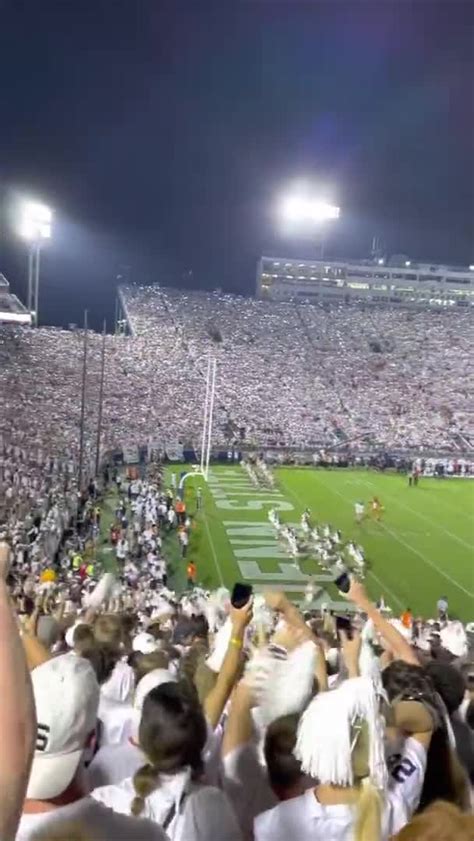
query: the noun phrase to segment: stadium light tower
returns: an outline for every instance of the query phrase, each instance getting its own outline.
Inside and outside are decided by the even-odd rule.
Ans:
[[[315,236],[319,239],[320,245],[321,259],[324,255],[324,247],[326,228],[326,223],[339,219],[341,211],[339,207],[311,194],[305,189],[300,188],[282,197],[279,206],[279,215],[286,231],[290,233],[296,232]]]
[[[41,248],[45,241],[51,239],[52,227],[52,211],[47,205],[31,201],[23,201],[21,208],[18,232],[29,243],[28,266],[28,284],[27,305],[30,312],[34,312],[35,322],[38,326],[39,318],[39,277]]]

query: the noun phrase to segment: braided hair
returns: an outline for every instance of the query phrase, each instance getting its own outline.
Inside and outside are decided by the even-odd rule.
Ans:
[[[146,799],[159,785],[160,774],[176,774],[186,768],[190,768],[193,780],[198,778],[203,772],[202,754],[207,738],[207,727],[203,713],[195,694],[190,693],[184,684],[166,683],[153,689],[145,699],[139,731],[139,743],[149,762],[138,770],[133,778],[135,793],[131,806],[131,814],[138,817],[143,811]]]

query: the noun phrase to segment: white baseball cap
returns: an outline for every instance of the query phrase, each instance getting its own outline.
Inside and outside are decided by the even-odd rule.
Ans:
[[[165,683],[172,682],[177,682],[176,676],[166,669],[155,669],[144,676],[139,682],[136,688],[133,705],[132,720],[132,738],[138,741],[138,735],[144,702],[147,695],[155,688]]]
[[[45,800],[56,797],[65,791],[74,777],[90,735],[96,726],[100,689],[93,669],[88,661],[73,654],[69,653],[54,658],[35,668],[31,673],[37,720],[37,742],[26,797],[30,799]]]
[[[133,651],[145,654],[151,653],[159,650],[160,646],[152,635],[146,632],[141,632],[136,635],[132,642]]]

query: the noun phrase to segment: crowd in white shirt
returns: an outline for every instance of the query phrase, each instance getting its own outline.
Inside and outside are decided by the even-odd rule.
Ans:
[[[303,613],[281,593],[255,594],[243,608],[232,607],[229,591],[172,590],[163,536],[178,529],[183,564],[189,545],[190,517],[177,508],[177,490],[166,493],[159,470],[126,481],[118,474],[116,524],[107,549],[116,556],[117,574],[103,573],[95,552],[100,528],[101,482],[90,482],[84,496],[77,494],[82,334],[54,329],[5,328],[0,331],[0,537],[10,540],[0,546],[0,837],[9,841],[159,839],[163,841],[384,841],[425,841],[424,827],[435,827],[440,841],[470,841],[474,834],[468,817],[474,773],[474,665],[468,629],[449,619],[447,602],[438,606],[440,621],[403,623],[371,604],[361,583],[353,579],[347,598],[355,612],[348,631],[340,630],[328,611]],[[450,448],[474,435],[469,363],[470,323],[466,313],[392,313],[385,311],[274,304],[231,296],[137,287],[123,293],[134,336],[108,337],[103,432],[104,451],[160,433],[195,444],[201,432],[205,366],[209,351],[217,356],[216,442],[223,444],[241,436],[256,444],[327,446],[368,435],[380,448]],[[281,533],[296,561],[300,542],[311,545],[322,564],[332,568],[339,560],[341,536],[327,524],[314,524],[308,511],[298,533]],[[90,334],[85,435],[85,475],[92,475],[100,369],[100,337]],[[259,460],[247,468],[254,483],[272,485],[272,470]],[[360,546],[347,544],[343,559],[364,572]],[[440,835],[444,819],[452,827],[450,836]],[[284,531],[274,511],[270,518],[275,528]]]
[[[442,799],[449,818],[468,832],[471,786],[474,781],[474,668],[465,631],[462,643],[456,623],[450,623],[444,603],[438,644],[424,645],[420,633],[408,630],[370,603],[362,584],[353,579],[347,599],[356,610],[349,630],[342,631],[329,612],[302,613],[279,591],[255,595],[241,608],[232,607],[230,591],[207,592],[198,587],[179,595],[166,586],[156,567],[161,535],[168,528],[167,509],[176,507],[177,497],[164,489],[159,468],[150,477],[120,482],[116,529],[128,539],[124,558],[117,556],[118,572],[81,580],[79,602],[71,600],[71,570],[61,569],[47,587],[48,617],[44,600],[37,600],[32,616],[25,610],[18,588],[12,590],[24,647],[18,654],[30,669],[36,721],[24,759],[24,790],[17,782],[18,829],[8,837],[23,841],[45,838],[88,838],[103,841],[112,837],[180,841],[315,841],[389,841],[405,831],[416,814],[429,821],[433,803]],[[53,617],[57,627],[54,640],[46,641],[37,620]],[[340,535],[322,526],[320,539],[338,543]],[[6,570],[7,544],[0,545],[0,568]],[[15,820],[3,805],[0,791],[0,820]],[[24,575],[13,558],[12,573],[18,578]],[[26,687],[17,680],[14,692],[24,692]],[[303,518],[312,533],[310,511]]]
[[[42,584],[42,565],[33,573],[13,561],[13,603],[18,613],[25,657],[30,671],[36,714],[35,750],[25,758],[25,791],[18,782],[18,841],[40,838],[74,838],[73,828],[98,841],[112,837],[194,841],[227,841],[331,838],[335,841],[386,841],[407,826],[417,810],[429,815],[430,803],[441,798],[453,804],[457,820],[468,809],[474,757],[472,726],[472,670],[466,635],[463,648],[444,610],[441,647],[425,649],[418,633],[407,634],[396,620],[390,621],[370,603],[361,584],[353,581],[348,597],[357,609],[350,640],[328,613],[303,614],[280,592],[255,596],[242,608],[233,608],[228,590],[209,593],[197,587],[179,596],[167,587],[160,566],[162,534],[170,528],[167,513],[179,500],[163,488],[161,471],[156,467],[147,478],[125,481],[117,475],[119,491],[111,548],[127,543],[117,555],[118,574],[100,576],[100,565],[79,583],[72,564],[61,566],[29,616],[18,581]],[[82,525],[93,533],[99,489],[91,487],[92,516]],[[328,525],[318,531],[319,540],[341,541]],[[443,703],[437,693],[458,681],[454,702],[451,689]],[[455,664],[428,662],[441,651]],[[54,622],[55,633],[47,635],[39,620]],[[312,532],[310,513],[306,511],[305,523]]]

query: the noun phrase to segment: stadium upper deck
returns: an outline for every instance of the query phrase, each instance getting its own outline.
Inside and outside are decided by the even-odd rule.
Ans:
[[[0,324],[31,324],[32,320],[31,314],[15,295],[10,292],[9,283],[3,274],[0,273]]]
[[[474,305],[474,266],[467,268],[444,266],[407,261],[400,265],[391,265],[383,260],[377,262],[359,261],[302,260],[277,257],[262,257],[257,266],[256,297],[280,301],[293,300],[317,302],[324,301],[379,303],[409,307],[438,308],[469,307]]]

